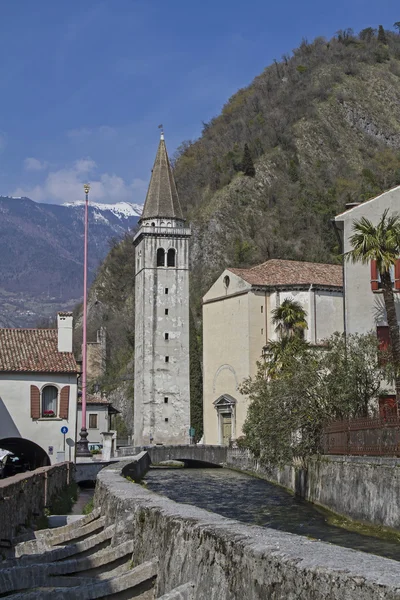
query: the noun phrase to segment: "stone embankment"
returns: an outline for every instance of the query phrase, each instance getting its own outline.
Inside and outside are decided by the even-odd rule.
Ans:
[[[105,598],[125,600],[133,599],[140,600],[193,600],[194,585],[190,582],[179,585],[167,594],[160,597],[157,592],[157,582],[159,574],[159,560],[156,554],[152,553],[152,558],[138,563],[133,554],[135,543],[132,538],[121,542],[116,534],[116,523],[109,524],[100,509],[94,509],[91,514],[62,527],[27,533],[15,539],[8,559],[0,562],[0,597],[10,597],[14,600],[87,600]],[[120,471],[132,480],[141,478],[149,467],[150,459],[146,453],[142,453],[136,460],[120,465]]]
[[[343,456],[322,456],[308,460],[307,469],[299,467],[286,467],[282,468],[263,466],[246,450],[228,450],[226,465],[239,470],[256,474],[291,490],[306,500],[356,520],[400,530],[400,505],[398,501],[400,494],[400,458]]]
[[[50,505],[70,483],[74,477],[74,465],[68,462],[46,467],[39,468],[34,471],[20,474],[0,480],[0,537],[3,545],[16,535],[20,528],[30,526],[36,519],[44,514],[44,509]]]
[[[390,560],[279,531],[240,523],[192,506],[180,504],[151,492],[125,478],[122,472],[128,473],[129,466],[121,463],[106,468],[99,473],[95,496],[95,505],[105,519],[106,530],[113,527],[112,546],[128,543],[132,543],[132,560],[135,565],[150,562],[157,558],[156,597],[186,600],[260,600],[265,598],[307,600],[359,600],[400,600],[400,563]]]

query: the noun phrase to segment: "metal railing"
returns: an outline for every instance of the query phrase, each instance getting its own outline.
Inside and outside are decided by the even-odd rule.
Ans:
[[[384,417],[366,417],[333,422],[324,428],[322,438],[322,444],[324,453],[334,455],[379,456],[400,456],[400,417],[396,414],[389,414]]]

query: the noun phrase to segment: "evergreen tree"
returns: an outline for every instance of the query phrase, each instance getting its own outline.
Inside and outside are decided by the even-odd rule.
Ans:
[[[247,146],[247,142],[244,146],[244,150],[242,162],[242,169],[245,175],[250,177],[254,177],[255,175],[255,169],[254,165],[248,145]]]
[[[382,25],[379,25],[378,34],[378,41],[383,44],[385,45],[387,44],[387,40],[386,36],[385,31]]]

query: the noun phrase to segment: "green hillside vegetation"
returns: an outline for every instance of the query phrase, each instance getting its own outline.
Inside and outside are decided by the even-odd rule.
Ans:
[[[201,396],[201,334],[201,298],[225,266],[244,267],[275,258],[340,262],[338,243],[330,221],[334,215],[344,210],[346,203],[365,200],[400,183],[400,35],[393,32],[368,28],[356,35],[350,30],[341,31],[330,41],[320,37],[310,43],[305,40],[292,53],[273,63],[246,88],[240,90],[225,104],[220,115],[205,124],[199,140],[183,142],[173,159],[174,170],[181,202],[193,230],[191,254],[192,359],[198,368],[192,379],[197,405]],[[134,263],[131,239],[127,238],[114,247],[100,270],[92,291],[91,313],[97,325],[104,321],[110,338],[110,359],[105,383],[121,396],[121,377],[132,377],[134,310],[132,298]],[[132,380],[124,380],[122,387],[132,399]],[[200,421],[198,411],[194,410],[197,428]],[[131,411],[124,410],[124,415],[130,422]]]
[[[364,200],[400,183],[400,35],[385,31],[385,43],[379,42],[376,29],[368,28],[356,35],[350,30],[340,31],[330,42],[320,37],[310,43],[304,40],[291,56],[271,65],[246,88],[239,90],[225,105],[220,115],[205,124],[200,139],[183,143],[174,157],[175,175],[180,196],[195,231],[192,256],[193,272],[193,297],[199,313],[199,299],[225,265],[240,267],[255,264],[271,258],[303,259],[313,261],[337,261],[339,247],[329,219],[344,209],[347,202]],[[256,168],[255,177],[245,177],[243,171],[243,154],[246,143]]]

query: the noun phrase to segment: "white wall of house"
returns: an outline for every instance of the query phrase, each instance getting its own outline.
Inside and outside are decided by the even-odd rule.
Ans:
[[[249,404],[248,398],[241,394],[239,389],[245,378],[256,375],[257,369],[257,362],[261,361],[263,348],[268,340],[277,338],[271,315],[273,310],[287,298],[296,300],[306,309],[309,327],[306,333],[306,339],[312,343],[319,343],[337,331],[343,332],[343,299],[341,290],[322,290],[311,288],[292,290],[256,290],[242,278],[226,269],[203,298],[203,398],[204,420],[204,443],[209,444],[221,444],[223,440],[221,417],[221,411],[215,407],[215,402],[224,395],[234,398],[236,403],[232,409],[232,420],[231,431],[233,440],[241,436]],[[226,277],[229,277],[229,286],[226,285]]]
[[[386,325],[386,316],[381,292],[372,292],[371,287],[370,265],[363,265],[359,263],[353,264],[345,261],[344,270],[344,289],[345,297],[346,329],[347,333],[366,333],[371,330],[375,330],[377,325]],[[335,220],[339,227],[343,228],[343,242],[344,252],[351,250],[350,238],[352,234],[352,227],[355,220],[365,217],[375,224],[378,223],[385,209],[389,209],[389,214],[400,213],[400,186],[399,186],[351,209],[342,214],[337,216]],[[400,294],[396,293],[397,314],[400,322]]]
[[[63,451],[63,443],[64,437],[60,431],[63,426],[68,426],[66,453],[66,459],[69,459],[69,447],[71,447],[71,459],[74,460],[76,433],[77,389],[77,374],[46,374],[24,373],[0,373],[0,448],[2,439],[10,437],[20,437],[30,440],[42,447],[49,456],[52,464],[57,461],[57,452]],[[36,420],[31,419],[30,396],[30,385],[36,385],[40,391],[47,385],[54,385],[59,391],[65,386],[70,386],[68,419],[54,418],[40,418]],[[60,403],[58,396],[58,411]]]
[[[101,432],[109,432],[109,426],[108,405],[102,404],[91,404],[87,404],[87,410],[86,425],[88,433],[88,441],[91,443],[102,443],[102,439]],[[78,439],[79,437],[79,432],[82,426],[82,406],[80,402],[78,405]],[[92,421],[96,421],[98,427],[91,427]],[[97,419],[91,419],[89,415],[95,415]]]

